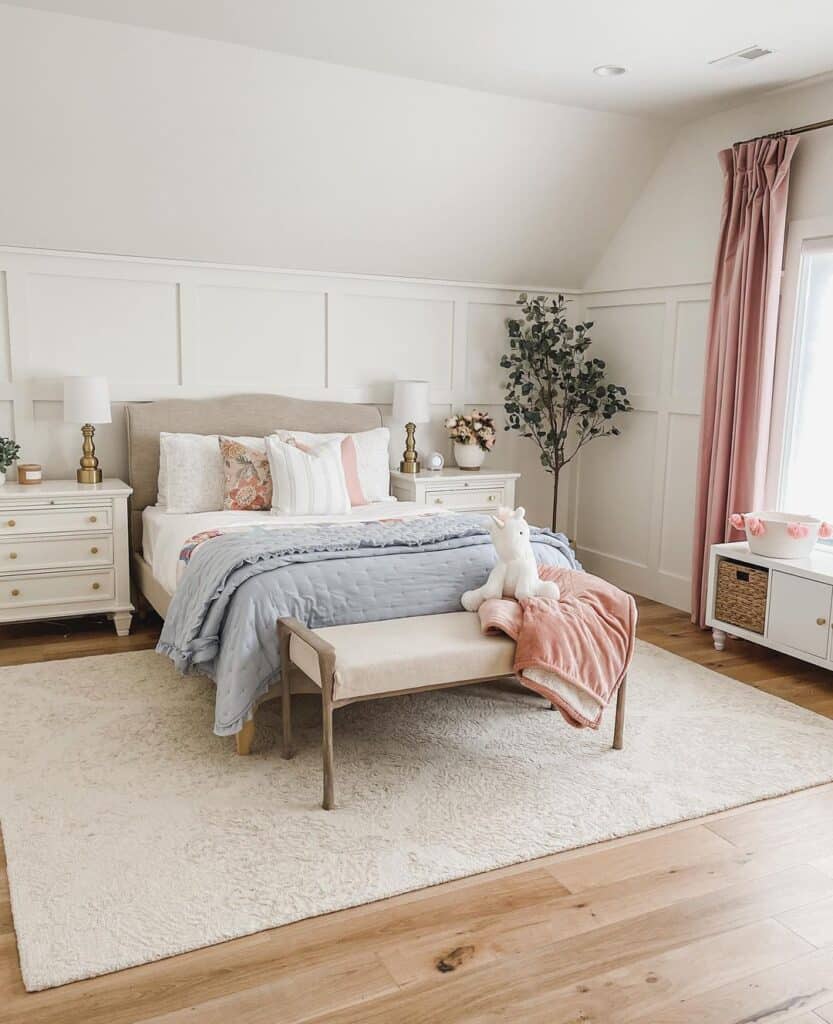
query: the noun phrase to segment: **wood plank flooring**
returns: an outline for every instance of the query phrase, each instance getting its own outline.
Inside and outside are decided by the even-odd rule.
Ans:
[[[477,1024],[781,1024],[833,1024],[833,784],[782,798],[532,862],[247,937],[133,969],[39,993],[26,994],[20,978],[4,861],[0,850],[0,1024],[313,1024]],[[639,637],[724,674],[833,718],[833,674],[748,644],[730,641],[725,652],[714,652],[709,635],[694,628],[681,612],[641,599]],[[148,648],[155,644],[159,623],[154,618],[120,639],[105,621],[19,626],[0,630],[0,665]]]

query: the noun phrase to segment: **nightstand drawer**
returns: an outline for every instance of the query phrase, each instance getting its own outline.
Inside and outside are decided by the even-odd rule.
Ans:
[[[433,506],[440,506],[455,510],[487,510],[493,508],[497,508],[504,503],[504,490],[503,485],[491,488],[481,487],[465,488],[461,490],[446,489],[426,490],[426,504]]]
[[[111,600],[115,597],[115,573],[112,568],[93,572],[86,572],[74,574],[19,576],[3,577],[0,581],[0,609],[14,609],[35,605],[39,606]]]
[[[29,570],[60,569],[74,567],[91,567],[112,565],[113,559],[113,542],[112,533],[99,536],[58,538],[54,537],[10,539],[3,538],[0,542],[0,574],[19,573]]]
[[[66,533],[108,531],[112,528],[111,506],[106,505],[83,508],[60,508],[35,510],[1,511],[0,516],[0,540],[23,534]]]

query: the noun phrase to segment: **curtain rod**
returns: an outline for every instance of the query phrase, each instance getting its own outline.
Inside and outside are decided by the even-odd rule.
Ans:
[[[764,139],[775,139],[787,136],[809,132],[819,129],[833,126],[833,118],[828,119],[801,126],[788,130],[784,130],[771,133],[734,143],[734,147],[749,142],[758,141]]]

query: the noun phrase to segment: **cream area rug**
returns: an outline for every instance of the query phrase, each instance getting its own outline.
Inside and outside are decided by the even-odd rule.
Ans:
[[[280,719],[277,704],[261,709],[253,756],[237,757],[231,741],[212,735],[213,685],[202,677],[179,678],[168,661],[150,651],[0,669],[0,808],[13,913],[24,982],[31,991],[105,973],[292,921],[833,780],[833,722],[648,645],[639,644],[629,678],[625,750],[610,750],[613,716],[610,710],[599,733],[573,730],[537,696],[484,685],[355,705],[335,712],[336,811],[322,811],[318,704],[314,696],[295,699],[297,757],[286,763],[279,756]]]

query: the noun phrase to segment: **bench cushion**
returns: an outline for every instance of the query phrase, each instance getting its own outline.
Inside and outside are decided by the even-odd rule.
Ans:
[[[477,613],[459,612],[328,627],[315,630],[316,634],[331,644],[337,653],[333,698],[343,700],[385,693],[404,692],[421,687],[512,675],[515,645],[507,636],[483,636]],[[320,686],[321,682],[317,653],[295,634],[290,639],[290,659]]]

